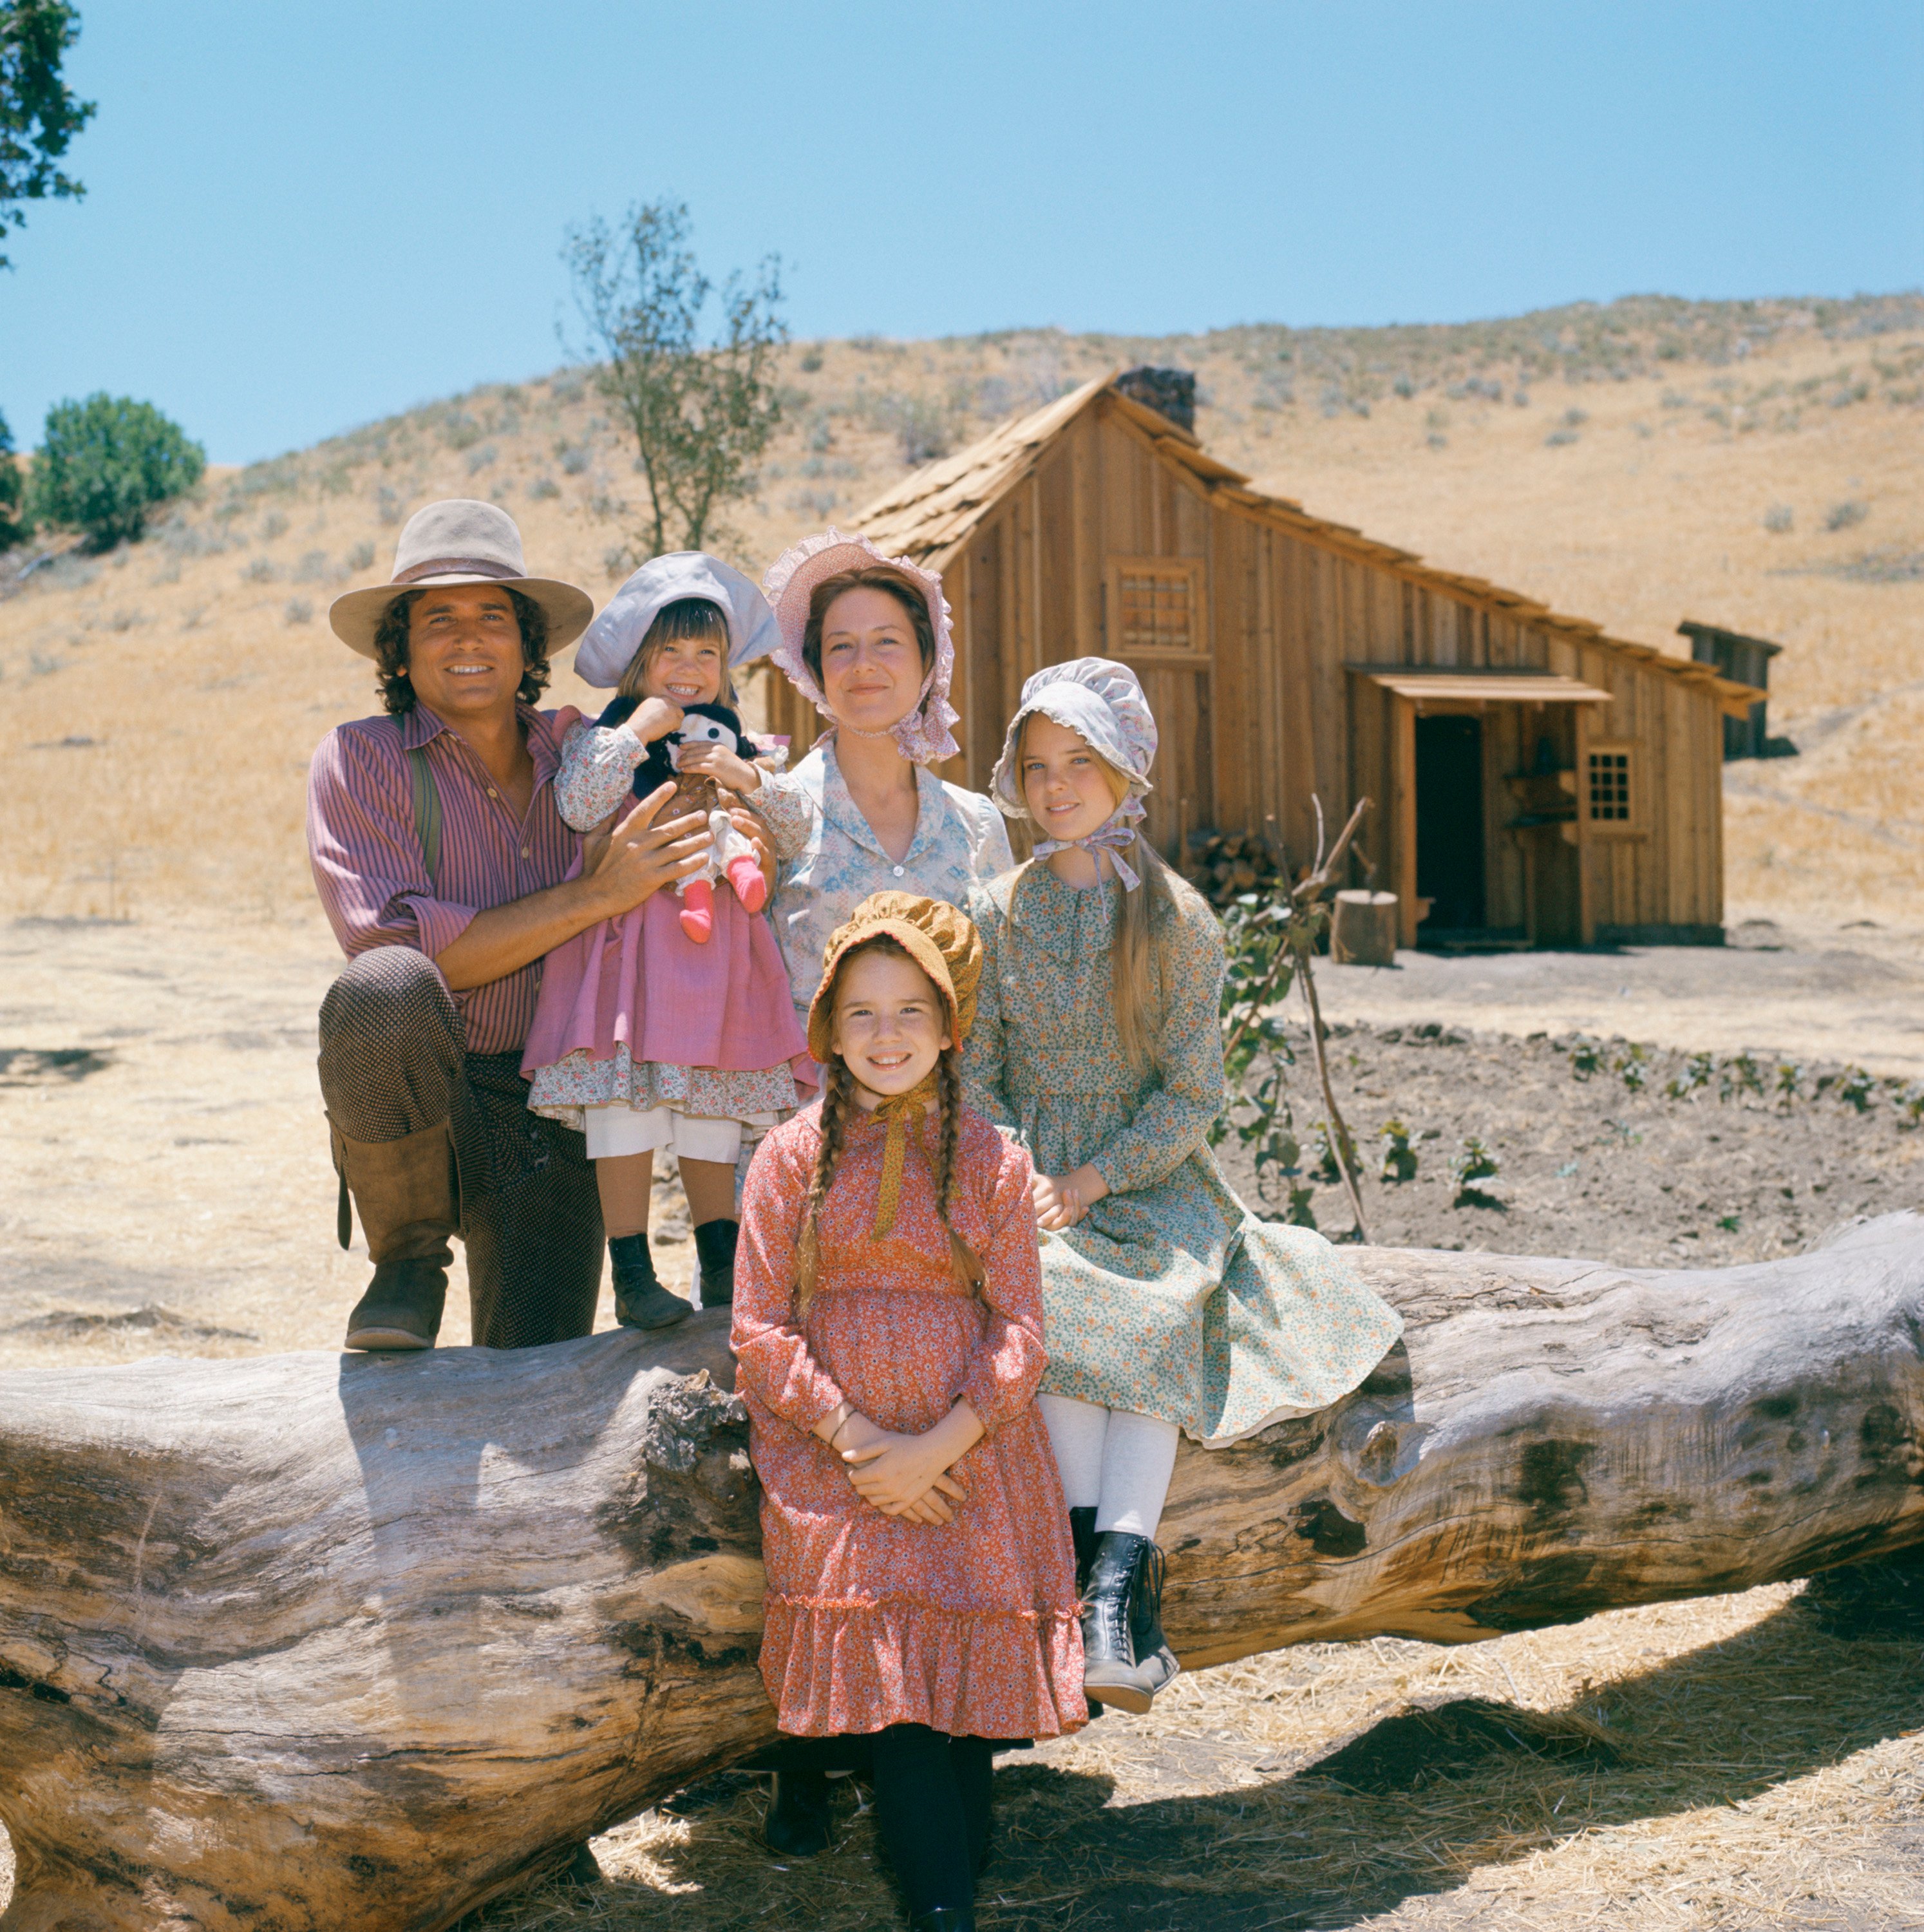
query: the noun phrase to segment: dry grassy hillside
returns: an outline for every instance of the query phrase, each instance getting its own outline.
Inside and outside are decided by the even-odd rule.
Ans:
[[[1731,812],[1733,912],[1848,902],[1896,915],[1924,871],[1924,799],[1906,757],[1924,670],[1924,301],[1870,297],[1848,303],[1692,304],[1650,298],[1460,327],[1314,332],[1254,326],[1161,340],[1024,332],[913,345],[871,340],[795,345],[786,360],[789,422],[724,549],[757,569],[793,536],[850,513],[910,466],[1104,368],[1148,359],[1197,370],[1204,442],[1270,488],[1448,565],[1529,591],[1632,638],[1676,649],[1678,618],[1703,617],[1782,640],[1774,728],[1800,737],[1808,755],[1737,768]],[[311,903],[299,840],[302,775],[312,744],[332,722],[372,709],[369,668],[332,639],[324,610],[342,588],[385,578],[397,527],[412,508],[439,494],[492,496],[521,520],[532,563],[604,592],[617,575],[640,483],[592,380],[569,370],[528,383],[485,388],[207,482],[144,542],[99,558],[71,552],[0,588],[0,746],[13,797],[0,883],[16,912],[47,916],[214,912],[227,919],[307,917]]]

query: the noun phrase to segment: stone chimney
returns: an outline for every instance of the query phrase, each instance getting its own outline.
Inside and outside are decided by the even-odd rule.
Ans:
[[[1128,370],[1116,379],[1113,387],[1131,400],[1155,410],[1193,436],[1194,428],[1196,376],[1193,372],[1173,368],[1161,368],[1143,365]]]

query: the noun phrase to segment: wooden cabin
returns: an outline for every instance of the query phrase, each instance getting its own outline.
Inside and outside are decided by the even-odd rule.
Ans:
[[[1726,716],[1724,724],[1724,757],[1726,761],[1770,756],[1767,697],[1771,659],[1781,652],[1782,645],[1716,626],[1686,619],[1678,626],[1679,634],[1689,639],[1694,661],[1713,665],[1724,677],[1755,688],[1759,695],[1743,717]]]
[[[1723,906],[1721,768],[1725,717],[1744,716],[1760,694],[1704,665],[1627,642],[1483,580],[1452,574],[1251,487],[1245,475],[1209,457],[1182,424],[1119,389],[1113,376],[1093,381],[904,479],[853,520],[883,550],[940,570],[954,612],[961,753],[943,776],[984,789],[1025,677],[1046,663],[1089,654],[1119,658],[1139,671],[1161,730],[1148,830],[1173,861],[1197,831],[1238,829],[1266,836],[1296,868],[1314,856],[1318,800],[1332,836],[1359,796],[1374,801],[1359,840],[1382,888],[1401,896],[1401,943],[1720,943]],[[805,747],[821,721],[776,678],[769,724]]]

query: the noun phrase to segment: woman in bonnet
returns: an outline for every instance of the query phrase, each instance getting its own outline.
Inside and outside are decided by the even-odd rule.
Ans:
[[[799,692],[829,721],[830,728],[790,772],[763,776],[751,800],[771,828],[781,869],[772,909],[790,973],[797,1016],[805,1020],[828,940],[863,899],[877,890],[900,890],[961,907],[972,886],[1008,869],[1014,861],[1002,818],[987,798],[938,778],[931,767],[958,754],[949,693],[955,664],[949,612],[938,574],[883,554],[867,538],[830,530],[797,542],[771,567],[763,584],[780,632],[770,655]]]

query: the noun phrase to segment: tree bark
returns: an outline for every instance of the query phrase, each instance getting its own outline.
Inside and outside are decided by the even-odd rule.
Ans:
[[[6,1931],[427,1932],[555,1868],[574,1842],[768,1738],[771,1718],[755,1667],[761,1583],[755,1490],[720,1315],[698,1318],[664,1342],[621,1332],[520,1354],[460,1349],[388,1359],[316,1354],[0,1376],[0,1810],[19,1863]],[[1169,1634],[1191,1666],[1304,1641],[1395,1634],[1451,1642],[1578,1618],[1606,1607],[1743,1588],[1924,1542],[1924,1222],[1904,1214],[1854,1226],[1812,1254],[1722,1272],[1632,1272],[1584,1262],[1359,1249],[1351,1258],[1405,1314],[1407,1337],[1362,1388],[1332,1408],[1221,1451],[1183,1447],[1165,1520]]]

